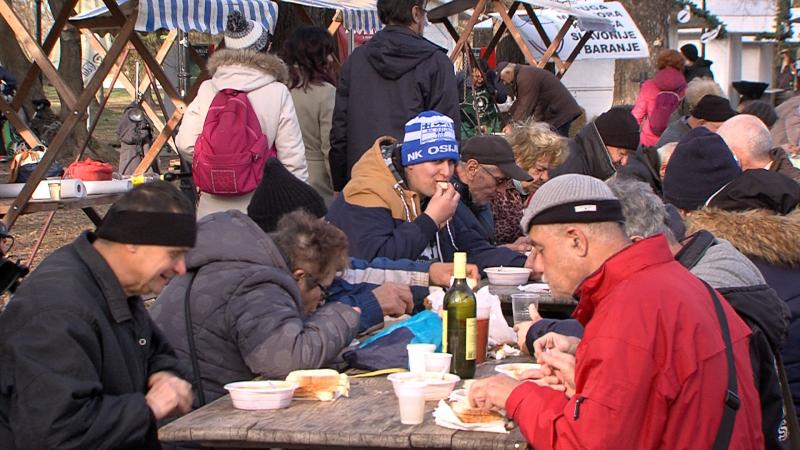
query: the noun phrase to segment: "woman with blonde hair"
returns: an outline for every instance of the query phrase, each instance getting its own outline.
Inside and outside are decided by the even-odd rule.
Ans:
[[[517,165],[526,170],[533,180],[529,182],[519,182],[509,183],[507,189],[501,193],[496,194],[492,202],[492,211],[494,219],[496,235],[498,244],[511,244],[524,235],[519,225],[526,202],[542,184],[549,179],[549,170],[554,169],[564,162],[568,154],[568,140],[557,133],[549,124],[530,119],[526,121],[513,123],[510,130],[505,137],[513,148]]]

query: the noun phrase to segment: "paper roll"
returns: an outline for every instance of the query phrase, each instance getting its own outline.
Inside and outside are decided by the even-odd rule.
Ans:
[[[86,189],[87,195],[104,194],[121,193],[126,192],[131,189],[133,185],[130,180],[108,180],[106,181],[84,181],[83,183]]]
[[[77,179],[66,179],[61,181],[61,198],[82,198],[86,196],[87,192],[85,186],[81,180]]]
[[[9,183],[7,184],[0,184],[0,198],[13,198],[18,196],[24,186],[24,183]]]

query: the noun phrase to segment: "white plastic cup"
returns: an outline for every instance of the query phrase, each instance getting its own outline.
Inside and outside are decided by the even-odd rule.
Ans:
[[[450,370],[452,358],[452,354],[448,353],[426,353],[424,356],[425,368],[427,372],[444,373],[448,373]]]
[[[417,373],[426,372],[425,361],[425,354],[435,352],[437,346],[433,344],[408,344],[407,346],[409,365],[409,371]]]
[[[529,308],[532,304],[534,309],[538,309],[538,304],[540,295],[536,293],[516,293],[511,295],[512,301],[512,305],[513,321],[515,325],[522,322],[531,320]]]
[[[401,422],[402,424],[411,425],[421,424],[424,420],[425,404],[425,399],[424,395],[427,384],[423,381],[405,381],[396,385],[395,390],[399,405]]]

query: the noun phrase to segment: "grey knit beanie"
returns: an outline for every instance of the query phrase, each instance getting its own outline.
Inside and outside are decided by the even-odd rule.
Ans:
[[[596,178],[579,174],[566,174],[554,178],[543,184],[535,193],[520,222],[522,229],[527,233],[532,225],[578,223],[609,222],[624,222],[621,205],[618,199],[604,182]]]
[[[239,10],[235,10],[228,14],[224,36],[225,47],[229,49],[249,49],[257,51],[261,51],[266,48],[269,43],[270,34],[259,22],[247,19]]]

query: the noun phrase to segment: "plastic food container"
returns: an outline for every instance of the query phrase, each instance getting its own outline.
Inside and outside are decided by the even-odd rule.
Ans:
[[[524,372],[528,370],[535,369],[541,369],[541,365],[534,363],[513,363],[507,364],[499,365],[495,367],[495,371],[506,375],[515,379],[519,379],[519,376]]]
[[[458,375],[447,373],[425,372],[419,373],[403,372],[388,375],[388,379],[392,382],[395,393],[397,396],[397,387],[400,383],[409,382],[417,382],[421,381],[426,383],[424,396],[426,401],[435,401],[448,398],[453,389],[460,379]]]
[[[247,410],[262,410],[286,408],[291,403],[294,391],[299,385],[281,380],[275,381],[268,381],[245,381],[226,384],[224,388],[229,391],[235,408]]]
[[[531,268],[509,267],[494,267],[484,269],[484,271],[488,276],[490,284],[501,285],[516,285],[527,284],[531,272]]]

